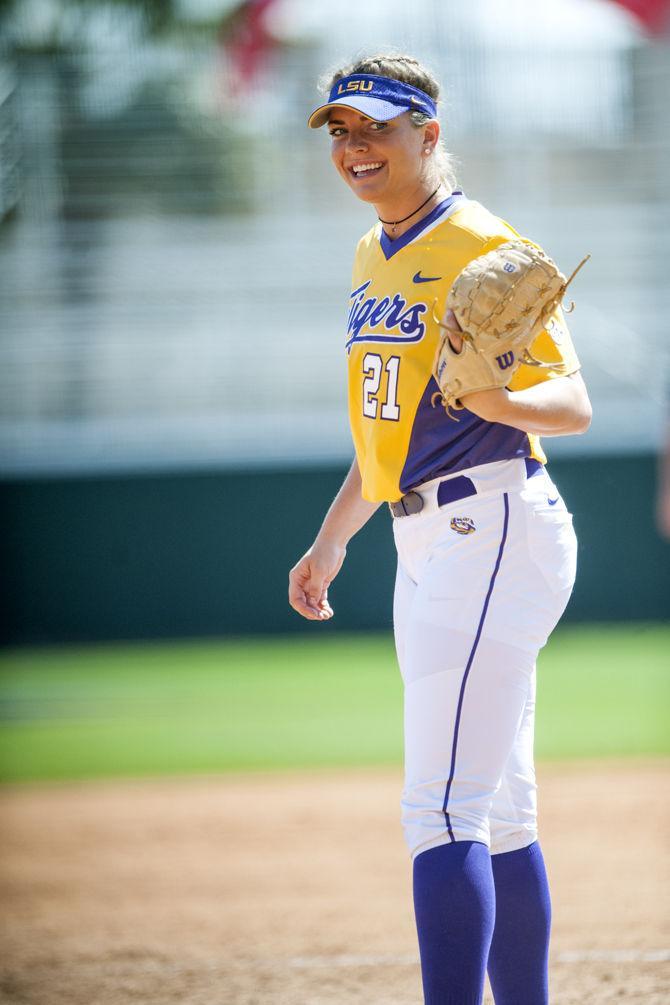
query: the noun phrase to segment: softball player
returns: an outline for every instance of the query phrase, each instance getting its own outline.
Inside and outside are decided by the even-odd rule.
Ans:
[[[542,1005],[548,1001],[547,967],[550,915],[548,885],[537,834],[533,740],[536,656],[567,605],[576,572],[576,544],[571,517],[547,473],[539,436],[581,433],[590,425],[590,405],[564,318],[557,312],[533,345],[534,355],[557,364],[557,369],[520,366],[505,389],[468,394],[456,420],[431,403],[437,386],[431,374],[447,294],[456,276],[470,260],[517,236],[511,227],[456,189],[437,119],[438,84],[414,59],[397,56],[365,59],[334,74],[327,99],[309,118],[311,128],[329,127],[332,163],[354,194],[372,205],[379,220],[359,243],[354,264],[345,347],[348,358],[349,412],[356,457],[311,547],[290,572],[289,603],[305,618],[324,621],[333,615],[327,589],[342,565],[348,542],[384,501],[390,504],[398,561],[394,606],[396,647],[405,689],[405,782],[402,800],[403,827],[413,860],[414,900],[425,1000],[430,1005],[480,1005],[487,966],[497,1005]]]

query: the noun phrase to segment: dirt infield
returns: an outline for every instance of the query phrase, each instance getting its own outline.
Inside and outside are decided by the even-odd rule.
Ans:
[[[399,774],[387,771],[329,773],[6,788],[0,792],[2,928],[0,1002],[21,1005],[234,1005],[335,1005],[417,1005],[421,1000],[410,896],[410,870],[398,823]],[[552,1001],[555,1005],[620,1002],[659,1005],[670,1002],[668,798],[669,762],[628,762],[620,764],[587,763],[546,767],[540,772],[543,843],[553,886]]]

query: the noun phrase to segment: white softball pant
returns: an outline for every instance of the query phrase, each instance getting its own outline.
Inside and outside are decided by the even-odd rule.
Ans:
[[[438,479],[419,488],[425,504],[420,513],[393,519],[398,559],[394,619],[397,654],[405,688],[405,783],[402,800],[402,823],[411,856],[448,842],[472,840],[487,844],[493,854],[524,848],[537,838],[536,787],[533,759],[536,657],[566,607],[574,582],[576,567],[576,541],[570,514],[545,470],[528,477],[523,459],[487,464],[458,473],[470,478],[478,494],[437,507]]]

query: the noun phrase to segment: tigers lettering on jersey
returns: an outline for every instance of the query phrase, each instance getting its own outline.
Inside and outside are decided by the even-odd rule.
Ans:
[[[432,404],[437,385],[431,373],[441,333],[437,320],[444,312],[447,295],[456,276],[470,260],[519,235],[503,221],[456,192],[419,223],[393,242],[377,224],[359,243],[355,259],[345,348],[348,356],[349,416],[361,476],[363,497],[372,501],[396,501],[401,495],[425,481],[477,465],[520,457],[533,457],[542,462],[546,460],[537,437],[498,423],[487,423],[466,409],[457,411],[457,422]],[[580,369],[563,317],[559,309],[547,326],[557,341],[543,330],[531,347],[537,358],[566,365],[563,370],[520,365],[507,385],[514,391]],[[497,360],[501,370],[510,369],[514,361],[505,353]]]
[[[357,342],[375,342],[380,343],[420,341],[425,336],[426,326],[420,318],[428,312],[428,305],[424,302],[409,304],[400,292],[384,297],[365,297],[372,281],[368,280],[351,293],[350,298],[353,302],[349,313],[347,351],[350,352],[352,345]],[[372,331],[383,326],[383,331]]]

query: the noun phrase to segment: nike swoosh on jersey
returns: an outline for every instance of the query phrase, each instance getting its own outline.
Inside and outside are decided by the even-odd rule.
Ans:
[[[420,270],[413,276],[413,282],[416,283],[432,282],[440,279],[443,277],[425,277],[421,276]]]
[[[548,498],[547,500],[549,505],[552,506],[556,504],[558,502],[560,497],[555,497],[557,498],[553,499]]]

